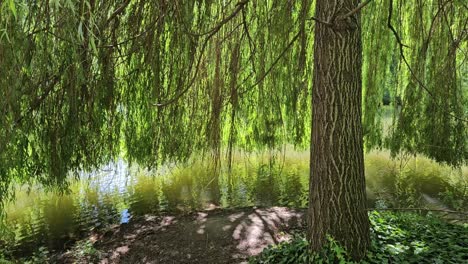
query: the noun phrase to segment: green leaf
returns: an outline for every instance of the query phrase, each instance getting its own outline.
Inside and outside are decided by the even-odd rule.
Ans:
[[[9,0],[9,8],[10,10],[13,14],[16,20],[17,17],[17,14],[16,5],[14,0]]]
[[[98,53],[94,38],[91,38],[90,41],[91,46],[94,53],[96,54]]]
[[[78,26],[78,36],[81,42],[82,41],[83,41],[84,38],[83,33],[83,24],[81,20]]]

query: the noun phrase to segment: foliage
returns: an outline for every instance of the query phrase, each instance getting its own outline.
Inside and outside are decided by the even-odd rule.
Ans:
[[[430,215],[422,216],[410,213],[381,213],[374,211],[370,213],[371,227],[371,247],[362,263],[463,263],[468,257],[467,245],[468,237],[468,227],[449,224],[440,219]],[[302,236],[297,236],[291,241],[268,247],[257,257],[251,259],[249,263],[353,263],[346,254],[346,250],[329,237],[328,243],[321,252],[313,254],[309,252],[307,240]]]
[[[49,251],[46,247],[39,247],[34,251],[30,257],[17,259],[13,258],[11,258],[10,253],[6,252],[0,252],[0,264],[13,264],[17,263],[28,264],[39,264],[50,263],[51,261],[51,255]]]
[[[253,264],[257,263],[267,264],[280,263],[282,264],[291,263],[349,263],[349,257],[344,248],[337,243],[332,237],[328,236],[327,238],[328,242],[324,247],[322,251],[317,253],[313,253],[309,251],[309,244],[306,239],[298,235],[292,239],[292,241],[287,243],[283,242],[273,246],[268,247],[262,252],[260,256],[250,259],[249,263]]]
[[[22,262],[26,264],[36,264],[49,263],[50,261],[50,252],[44,247],[40,247],[34,252],[32,257],[28,259],[23,259]]]
[[[308,244],[307,240],[299,236],[294,238],[291,242],[283,242],[276,245],[265,248],[259,256],[250,259],[249,263],[253,264],[260,263],[264,264],[283,263],[310,263],[311,255],[308,249]]]
[[[72,248],[66,253],[64,255],[72,254],[69,257],[78,262],[75,263],[92,263],[98,261],[101,256],[101,252],[95,248],[93,243],[87,239],[76,242]],[[33,252],[31,256],[19,258],[20,259],[11,258],[11,256],[5,257],[0,251],[0,264],[11,264],[16,263],[33,264],[56,263],[58,255],[52,255],[46,247],[40,247]]]
[[[401,155],[395,158],[390,158],[388,153],[384,152],[372,152],[367,155],[365,160],[366,176],[366,184],[369,191],[369,196],[375,199],[385,200],[389,207],[419,207],[424,206],[427,202],[423,199],[423,195],[428,195],[442,201],[451,208],[459,210],[466,210],[468,207],[468,171],[466,166],[458,169],[442,164],[436,162],[421,155],[413,157],[412,155]]]
[[[466,225],[455,225],[447,223],[437,217],[430,215],[423,217],[419,215],[408,213],[382,213],[372,212],[370,216],[373,226],[372,230],[373,242],[370,254],[368,256],[368,262],[372,263],[397,262],[402,262],[407,261],[411,263],[420,263],[424,261],[434,263],[462,263],[468,256],[468,252],[466,251],[468,238],[468,229]]]
[[[42,1],[8,0],[0,4],[0,150],[0,206],[11,196],[14,183],[41,183],[47,186],[68,187],[67,176],[71,173],[95,168],[124,153],[127,159],[149,167],[160,165],[166,161],[184,161],[194,155],[209,153],[217,165],[223,148],[227,149],[229,158],[234,146],[247,150],[274,149],[286,143],[305,148],[310,140],[313,27],[313,1],[166,1],[122,0],[118,1],[66,0]],[[393,21],[405,45],[413,48],[406,55],[415,75],[405,65],[397,44],[387,27],[387,8],[391,0],[375,0],[362,10],[363,38],[363,120],[366,149],[387,146],[396,155],[402,151],[424,154],[441,162],[459,166],[467,159],[466,96],[461,87],[466,86],[466,33],[463,24],[467,16],[462,1],[443,1],[395,0],[395,9],[390,11],[399,21]],[[402,104],[393,103],[393,121],[391,135],[383,135],[381,98],[388,89],[392,98],[401,98]]]
[[[94,245],[91,241],[86,239],[87,240],[82,240],[77,242],[70,251],[71,251],[73,255],[73,259],[80,260],[86,260],[86,262],[90,262],[92,263],[99,260],[101,255],[100,251],[94,247]]]
[[[6,258],[4,253],[2,252],[0,252],[0,264],[11,264],[11,261],[7,260],[7,258]]]
[[[451,189],[445,191],[445,192],[441,193],[442,201],[443,203],[456,210],[462,211],[467,207],[467,203],[468,203],[465,198],[468,196],[465,192],[466,192],[466,189],[458,188],[449,188]]]

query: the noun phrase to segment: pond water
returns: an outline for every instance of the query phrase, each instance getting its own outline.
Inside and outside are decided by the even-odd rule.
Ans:
[[[278,153],[249,154],[235,153],[230,170],[227,163],[222,162],[220,172],[215,174],[209,159],[166,165],[156,170],[148,170],[129,165],[123,160],[118,160],[90,173],[81,173],[80,180],[72,181],[68,193],[46,192],[37,186],[16,188],[16,201],[5,206],[6,216],[4,225],[0,224],[0,252],[5,248],[12,249],[17,256],[30,254],[42,246],[56,251],[69,247],[74,241],[92,232],[113,224],[126,223],[136,216],[147,214],[169,214],[205,208],[222,207],[268,206],[277,205],[299,208],[307,206],[309,167],[309,152],[286,151]],[[368,207],[374,207],[374,202],[382,198],[387,201],[395,198],[397,183],[397,176],[402,178],[403,187],[412,185],[411,192],[423,192],[434,197],[448,188],[453,189],[458,186],[465,186],[468,181],[468,167],[458,170],[437,163],[426,158],[415,158],[410,161],[392,160],[388,152],[374,152],[366,154],[365,160],[366,182],[368,189]],[[404,194],[400,199],[411,201],[410,196]],[[401,208],[400,203],[392,205]]]
[[[306,207],[308,172],[308,153],[300,153],[291,159],[276,163],[271,159],[238,159],[230,171],[223,167],[217,181],[208,161],[199,161],[181,166],[167,166],[157,171],[150,171],[131,166],[121,160],[109,164],[91,173],[81,173],[80,180],[72,182],[69,192],[62,194],[55,192],[46,192],[35,186],[30,190],[25,186],[17,190],[15,203],[7,204],[5,226],[0,227],[0,248],[6,244],[18,255],[29,254],[41,246],[54,250],[66,249],[73,241],[95,230],[113,224],[125,223],[135,216],[151,213],[170,213],[210,207],[232,207],[282,205],[297,207]]]

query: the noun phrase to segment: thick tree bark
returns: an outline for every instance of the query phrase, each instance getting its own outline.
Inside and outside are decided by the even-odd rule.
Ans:
[[[362,85],[361,76],[362,54],[360,18],[359,12],[345,19],[340,18],[359,5],[359,0],[317,0],[315,17],[321,21],[326,21],[331,23],[316,22],[315,27],[313,93],[312,103],[313,107],[311,150],[311,165],[308,222],[309,226],[308,235],[312,251],[319,251],[326,242],[326,234],[330,235],[344,246],[355,260],[363,257],[369,244],[369,223],[366,207],[366,200],[363,155],[363,146],[361,116],[361,93]]]

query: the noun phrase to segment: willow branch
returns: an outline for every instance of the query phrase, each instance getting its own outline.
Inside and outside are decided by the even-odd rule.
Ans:
[[[343,20],[357,13],[363,8],[369,4],[372,0],[366,0],[358,5],[358,6],[344,15],[337,18],[340,20]],[[315,17],[311,17],[306,19],[307,20],[312,20],[319,23],[323,24],[330,27],[335,25],[334,22],[336,20],[332,19],[332,22],[322,20]]]
[[[390,0],[389,5],[388,14],[387,25],[388,27],[392,32],[399,46],[400,56],[408,69],[412,77],[418,84],[430,97],[434,99],[434,95],[426,86],[420,79],[409,64],[404,54],[404,47],[409,47],[402,43],[401,39],[398,34],[396,30],[391,23],[393,10],[393,0]],[[457,116],[443,109],[440,109],[442,112],[460,121],[468,123],[468,120]]]
[[[157,103],[152,105],[159,107],[164,107],[173,103],[180,99],[184,94],[188,92],[195,82],[197,76],[199,71],[199,67],[209,40],[227,23],[232,19],[242,10],[249,0],[244,0],[236,4],[236,9],[227,17],[220,22],[214,28],[210,30],[208,35],[205,39],[202,45],[195,67],[195,72],[189,83],[182,91],[177,94],[172,98],[165,102]]]
[[[391,23],[393,10],[393,0],[390,0],[388,14],[387,25],[392,32],[395,37],[396,40],[399,45],[400,52],[403,57],[404,57],[403,47],[408,47],[406,48],[410,47],[404,44],[403,44],[396,30]]]
[[[254,42],[251,37],[246,19],[246,14],[245,9],[243,9],[242,14],[242,21],[244,29],[245,34],[247,37],[249,45],[250,53],[249,59],[252,65],[252,69],[255,74],[256,72],[254,60],[254,58],[256,51],[256,50]]]
[[[199,33],[191,32],[187,31],[188,34],[196,37],[200,37],[208,35],[209,36],[219,31],[222,26],[228,22],[238,14],[244,7],[249,1],[250,0],[243,0],[236,4],[236,8],[229,16],[225,18],[221,21],[214,27],[205,32],[201,33]]]
[[[346,14],[340,17],[340,19],[345,19],[351,16],[352,16],[358,12],[363,8],[369,4],[372,0],[368,0],[360,3],[357,7]]]
[[[123,12],[130,3],[130,0],[125,0],[123,4],[114,11],[107,20],[105,24],[106,26],[119,15]]]
[[[436,24],[436,22],[435,24],[437,18],[443,9],[444,9],[445,5],[452,1],[453,0],[449,0],[440,5],[439,6],[439,7],[431,22],[428,33],[428,35],[424,43],[423,44],[424,51],[425,53],[428,48],[429,44],[432,37],[433,32],[435,31],[434,28]]]
[[[163,18],[165,17],[166,13],[163,13],[163,14],[157,17],[146,29],[139,33],[120,42],[110,45],[102,45],[96,47],[98,48],[116,48],[129,42],[144,36],[149,32],[154,30],[155,25]]]
[[[274,61],[270,66],[265,73],[260,76],[255,83],[250,86],[243,92],[250,90],[264,80],[266,77],[273,69],[280,60],[292,46],[297,39],[298,39],[301,34],[301,31],[299,31],[291,40],[289,43],[276,59]]]
[[[310,18],[305,19],[308,20],[312,20],[319,23],[323,24],[327,26],[333,26],[333,23],[319,19],[314,17],[310,17]]]
[[[28,109],[25,114],[22,115],[15,120],[13,125],[16,126],[20,125],[24,118],[29,115],[34,111],[39,108],[44,101],[49,95],[55,87],[56,84],[61,80],[60,75],[62,74],[58,74],[53,76],[44,82],[47,83],[47,87],[46,87],[44,92],[33,101]]]

